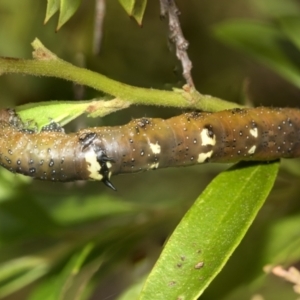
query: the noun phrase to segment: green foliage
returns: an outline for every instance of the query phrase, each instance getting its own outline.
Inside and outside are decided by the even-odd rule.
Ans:
[[[90,253],[93,247],[91,244],[87,244],[79,253],[75,253],[69,260],[66,266],[61,270],[60,274],[56,275],[54,278],[50,278],[41,285],[39,287],[30,298],[30,300],[37,300],[41,299],[50,300],[55,300],[59,299],[64,300],[72,299],[76,300],[78,299],[82,299],[82,294],[86,285],[90,279],[92,275],[96,272],[98,268],[101,264],[101,262],[95,263],[94,264],[93,268],[89,268],[89,272],[83,269],[83,264],[87,257]]]
[[[220,271],[241,241],[272,188],[277,174],[278,163],[268,164],[269,165],[252,166],[248,164],[241,164],[237,165],[216,177],[198,198],[177,227],[170,238],[154,268],[146,281],[139,299],[197,299]]]
[[[58,21],[57,30],[59,30],[75,13],[81,4],[81,0],[47,0],[47,6],[45,19],[43,23],[47,23],[55,13],[59,11],[59,17]],[[137,21],[139,25],[141,25],[146,7],[147,0],[118,0],[128,14],[132,17]]]
[[[29,257],[23,256],[23,257],[3,263],[1,266],[0,283],[1,281],[0,297],[3,297],[12,293],[31,283],[42,276],[49,272],[49,268],[44,260],[34,257]]]
[[[18,107],[17,111],[19,115],[25,123],[27,128],[36,129],[39,131],[44,126],[48,125],[50,121],[58,123],[63,126],[85,113],[92,117],[102,117],[113,112],[115,112],[119,109],[123,109],[129,106],[127,103],[121,101],[115,100],[106,101],[100,100],[96,100],[80,101],[75,102],[73,101],[56,101],[40,102],[38,106],[34,104],[26,104]]]
[[[270,7],[275,7],[276,23],[269,23],[250,20],[231,20],[217,25],[214,29],[215,36],[219,39],[235,48],[240,50],[249,55],[261,63],[267,66],[284,78],[299,88],[300,86],[300,66],[294,62],[289,51],[288,42],[292,43],[300,52],[300,40],[299,36],[300,32],[300,7],[293,0],[287,0],[283,6],[283,1],[275,1],[275,5],[270,5]],[[264,5],[258,4],[263,11],[268,11]],[[270,13],[273,12],[271,8]],[[281,6],[282,10],[280,11]],[[298,56],[300,55],[299,51]]]
[[[135,19],[138,23],[140,26],[142,23],[142,22],[144,14],[146,8],[147,0],[119,0],[120,3],[128,14]]]
[[[43,22],[47,23],[50,18],[58,11],[60,11],[57,29],[58,30],[70,19],[77,10],[80,5],[81,1],[82,0],[48,0],[47,3],[47,7],[45,21]]]

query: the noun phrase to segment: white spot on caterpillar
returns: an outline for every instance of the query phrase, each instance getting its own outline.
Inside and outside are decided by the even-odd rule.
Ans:
[[[154,154],[159,154],[161,151],[161,147],[158,143],[157,141],[156,144],[154,144],[150,142],[149,144],[150,148]]]
[[[198,163],[203,163],[206,159],[211,157],[213,153],[213,150],[210,151],[206,153],[200,153],[198,156],[198,160],[197,158]]]
[[[249,154],[253,154],[255,152],[256,148],[256,147],[254,144],[248,151]]]
[[[103,175],[100,174],[101,167],[97,160],[97,158],[96,153],[92,150],[85,153],[85,159],[87,166],[88,171],[90,172],[89,177],[90,179],[95,180],[101,180],[103,179]]]
[[[256,138],[258,137],[258,129],[256,128],[252,128],[254,129],[250,129],[250,131],[249,131],[252,136]]]
[[[150,169],[157,169],[159,167],[159,163],[157,162],[158,163],[154,163],[150,165]]]
[[[213,137],[210,137],[209,134],[209,130],[206,128],[205,128],[201,131],[200,135],[202,142],[202,146],[206,146],[209,145],[214,146],[216,143],[216,137],[214,134]]]

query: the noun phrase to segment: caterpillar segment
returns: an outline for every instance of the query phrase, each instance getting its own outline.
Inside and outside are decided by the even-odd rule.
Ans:
[[[0,110],[0,165],[11,171],[43,180],[62,181],[89,180],[100,180],[110,188],[115,189],[109,178],[113,175],[137,172],[154,169],[169,167],[188,166],[202,163],[213,162],[261,161],[269,161],[281,158],[291,158],[300,156],[300,110],[285,108],[270,108],[261,107],[250,109],[236,109],[223,111],[215,113],[199,112],[186,113],[169,119],[145,118],[133,120],[124,126],[102,127],[83,129],[75,133],[66,134],[63,129],[55,124],[50,124],[40,132],[26,130],[15,113],[11,110]]]

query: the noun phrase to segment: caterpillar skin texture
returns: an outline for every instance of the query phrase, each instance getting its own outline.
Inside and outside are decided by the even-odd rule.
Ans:
[[[285,108],[268,108],[260,107],[251,109],[240,109],[228,110],[215,113],[197,112],[187,113],[168,119],[146,118],[136,119],[123,126],[90,128],[81,130],[75,133],[66,134],[54,126],[47,126],[46,131],[38,132],[27,131],[22,129],[11,110],[0,110],[0,164],[10,171],[30,176],[39,179],[57,181],[92,180],[100,180],[110,187],[114,189],[109,179],[114,174],[130,173],[159,168],[194,165],[200,163],[214,162],[261,161],[268,161],[283,158],[300,157],[300,110]]]

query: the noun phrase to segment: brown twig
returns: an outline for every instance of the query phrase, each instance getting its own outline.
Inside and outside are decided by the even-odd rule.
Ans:
[[[187,83],[190,87],[194,88],[194,85],[191,73],[192,63],[188,56],[187,51],[189,45],[188,41],[184,38],[178,16],[181,15],[179,11],[174,0],[160,0],[160,4],[161,16],[163,18],[168,17],[169,23],[169,37],[171,41],[175,44],[176,48],[176,56],[181,62],[183,70],[183,75]]]
[[[95,14],[94,29],[93,48],[93,53],[97,56],[100,52],[102,38],[103,32],[103,21],[104,21],[106,5],[105,0],[96,0],[95,5]]]

